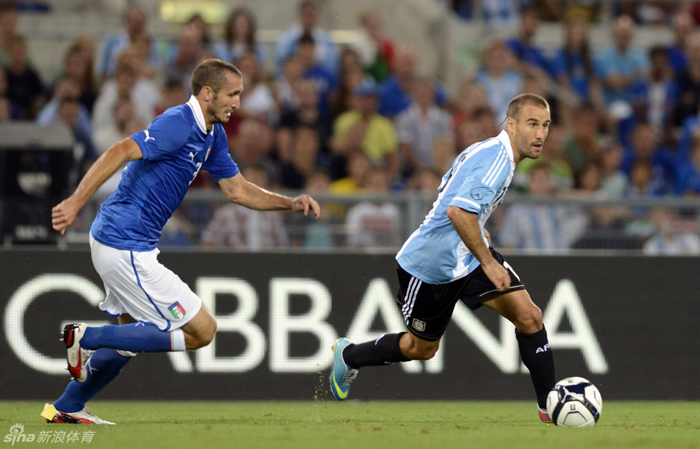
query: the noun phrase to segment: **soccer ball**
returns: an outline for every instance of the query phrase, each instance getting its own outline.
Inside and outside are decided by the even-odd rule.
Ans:
[[[547,412],[557,426],[572,427],[583,427],[594,426],[599,419],[602,411],[602,397],[597,387],[583,377],[570,377],[557,382],[549,393],[547,399]]]

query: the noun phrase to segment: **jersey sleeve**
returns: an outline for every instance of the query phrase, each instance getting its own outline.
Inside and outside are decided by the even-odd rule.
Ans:
[[[457,190],[449,205],[458,207],[477,214],[485,207],[492,203],[500,192],[503,178],[507,176],[510,162],[507,153],[503,151],[481,151],[465,163],[459,170],[467,170],[461,177],[462,182],[456,186]]]
[[[138,144],[142,151],[144,160],[157,160],[167,158],[172,153],[181,149],[186,143],[190,134],[192,126],[185,118],[180,115],[160,115],[149,125],[147,129],[134,134],[130,137]]]
[[[237,165],[232,159],[229,153],[228,142],[225,131],[222,126],[217,126],[215,130],[215,141],[210,153],[202,167],[208,171],[217,182],[221,179],[233,177],[239,173],[239,169]]]

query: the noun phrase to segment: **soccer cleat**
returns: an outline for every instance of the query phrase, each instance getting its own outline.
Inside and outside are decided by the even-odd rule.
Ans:
[[[335,398],[340,401],[345,400],[349,394],[350,385],[360,371],[358,369],[354,369],[347,365],[344,360],[342,355],[344,350],[351,342],[345,338],[339,338],[332,347],[334,354],[334,362],[330,377],[330,389]]]
[[[47,403],[42,411],[41,416],[45,418],[48,423],[67,424],[86,424],[109,425],[115,425],[115,423],[103,420],[93,414],[87,409],[85,408],[77,412],[70,413],[58,411],[52,404]]]
[[[538,412],[540,420],[544,423],[548,425],[553,424],[553,422],[550,416],[546,410],[542,410],[538,405]]]
[[[68,369],[72,377],[78,382],[84,382],[87,378],[88,372],[86,366],[90,357],[94,351],[84,349],[80,346],[80,342],[88,325],[84,323],[79,323],[66,325],[64,329],[63,340],[66,346],[67,354]]]

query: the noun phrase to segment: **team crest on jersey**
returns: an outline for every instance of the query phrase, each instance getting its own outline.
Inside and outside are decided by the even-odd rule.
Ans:
[[[210,146],[207,150],[207,151],[205,155],[205,162],[206,162],[209,156],[211,149],[211,148]]]
[[[421,331],[421,332],[425,330],[426,324],[425,322],[417,319],[413,319],[412,326],[416,331]]]
[[[179,302],[177,302],[168,307],[168,309],[174,318],[174,319],[178,320],[182,319],[185,315],[186,313],[185,309],[181,306]]]

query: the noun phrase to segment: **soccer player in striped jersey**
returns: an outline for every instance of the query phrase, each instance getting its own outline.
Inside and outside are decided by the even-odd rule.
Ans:
[[[397,254],[399,287],[397,298],[408,332],[383,335],[376,340],[354,345],[343,337],[334,344],[334,363],[330,378],[331,390],[337,400],[347,399],[350,386],[361,367],[382,365],[412,360],[426,360],[434,357],[458,299],[474,310],[484,305],[514,323],[521,358],[530,372],[536,394],[540,419],[545,422],[552,422],[546,411],[546,396],[555,383],[554,361],[540,310],[533,302],[519,277],[501,255],[491,247],[489,235],[484,226],[490,215],[503,200],[517,164],[525,158],[537,159],[543,150],[551,120],[548,102],[540,95],[525,93],[512,99],[507,110],[506,128],[498,136],[473,144],[459,155],[443,178],[437,199],[421,226],[411,235]]]
[[[192,95],[187,103],[168,109],[151,123],[146,130],[136,133],[113,146],[98,159],[81,181],[75,193],[52,209],[52,223],[55,230],[63,234],[74,221],[78,213],[101,185],[126,163],[118,188],[102,205],[91,227],[90,242],[93,265],[104,282],[107,295],[98,307],[109,314],[118,317],[119,324],[91,328],[82,322],[65,326],[64,334],[69,370],[74,379],[55,403],[46,405],[41,414],[48,422],[59,423],[114,424],[96,417],[86,409],[84,404],[115,378],[135,353],[194,350],[210,344],[216,330],[216,321],[197,295],[174,273],[158,262],[157,244],[165,224],[183,200],[190,184],[202,169],[209,171],[231,202],[256,210],[291,210],[319,217],[320,207],[314,199],[305,194],[292,198],[267,191],[247,181],[229,155],[227,138],[223,126],[239,106],[243,87],[241,73],[234,65],[217,59],[209,59],[197,66],[192,75]]]

